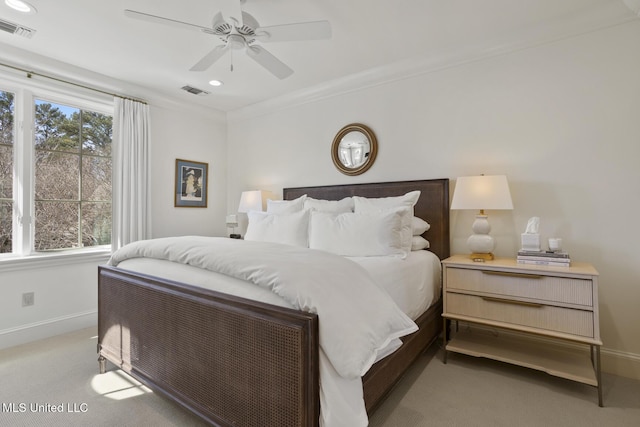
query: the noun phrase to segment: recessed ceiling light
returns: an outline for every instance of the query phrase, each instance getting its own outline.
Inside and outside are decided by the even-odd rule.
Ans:
[[[24,13],[31,14],[35,14],[37,11],[35,7],[27,2],[20,0],[5,0],[5,4],[11,8],[19,12]]]
[[[209,81],[209,84],[213,86],[222,86],[223,84],[223,82],[219,80],[213,80]]]

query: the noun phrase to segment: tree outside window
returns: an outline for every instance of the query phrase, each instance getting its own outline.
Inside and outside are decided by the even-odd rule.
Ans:
[[[106,245],[111,243],[111,160],[112,116],[84,110],[39,99],[35,103],[35,228],[34,250],[38,251]]]
[[[0,91],[0,253],[12,252],[12,242],[13,182],[13,159],[14,129],[14,94],[10,92]]]

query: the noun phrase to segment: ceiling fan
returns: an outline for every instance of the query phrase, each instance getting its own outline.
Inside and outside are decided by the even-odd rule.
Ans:
[[[190,71],[204,71],[210,67],[228,51],[244,50],[247,55],[278,78],[283,79],[291,75],[293,70],[264,48],[256,43],[331,39],[331,27],[329,21],[317,21],[261,27],[254,17],[241,9],[241,5],[246,0],[219,0],[221,10],[213,18],[212,27],[205,27],[198,25],[127,9],[124,12],[126,16],[137,19],[201,32],[218,37],[222,44],[216,46],[191,68]]]

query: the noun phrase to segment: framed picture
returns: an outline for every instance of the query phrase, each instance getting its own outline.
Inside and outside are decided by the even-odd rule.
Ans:
[[[207,207],[208,171],[208,164],[180,159],[176,159],[175,186],[175,207]]]

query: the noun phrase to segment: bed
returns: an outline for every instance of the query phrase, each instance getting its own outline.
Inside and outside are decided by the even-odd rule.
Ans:
[[[98,310],[98,348],[101,371],[105,370],[107,360],[163,395],[175,401],[213,425],[226,426],[318,426],[320,414],[320,381],[319,322],[318,315],[187,284],[179,280],[102,265],[99,269]],[[447,179],[293,188],[283,189],[283,200],[294,200],[305,194],[316,199],[337,200],[353,195],[370,198],[398,196],[419,189],[421,194],[414,208],[416,216],[426,220],[431,228],[423,235],[430,243],[429,251],[444,260],[449,254],[449,199]],[[397,351],[375,363],[362,378],[363,394],[367,412],[372,413],[416,358],[435,340],[441,328],[442,303],[439,299],[414,320],[420,330],[402,338],[403,344]]]

